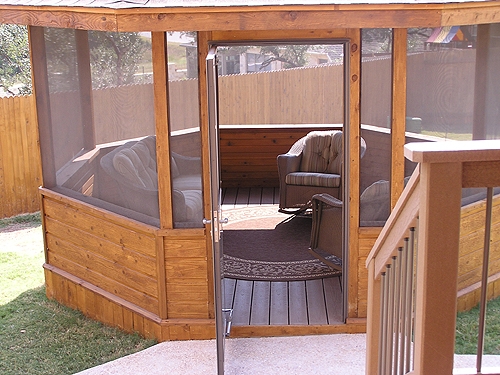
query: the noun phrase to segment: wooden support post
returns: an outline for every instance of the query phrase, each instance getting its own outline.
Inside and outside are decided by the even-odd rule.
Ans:
[[[367,316],[367,335],[366,366],[365,365],[366,375],[377,375],[379,362],[378,351],[379,353],[380,318],[381,300],[381,278],[375,278],[375,261],[372,259],[368,267],[368,292],[367,297],[368,299],[367,304],[369,310]]]
[[[405,164],[404,151],[406,124],[406,84],[407,62],[407,29],[393,29],[392,70],[392,93],[391,126],[392,151],[391,162],[391,210],[394,208],[404,188],[404,168]]]
[[[168,91],[168,66],[167,57],[166,32],[152,32],[152,54],[154,85],[154,99],[156,140],[158,183],[159,199],[160,229],[169,229],[173,228],[173,218],[170,163],[170,147],[169,124]]]
[[[461,189],[462,185],[462,165],[458,162],[449,163],[421,163],[419,227],[417,264],[416,312],[415,317],[415,356],[414,363],[415,373],[421,375],[452,374],[455,337],[459,243]]]
[[[347,305],[347,318],[358,318],[359,286],[358,270],[359,256],[359,204],[354,202],[359,202],[360,157],[360,92],[361,38],[359,29],[351,29],[349,33],[350,44],[348,44],[350,51],[346,51],[349,57],[349,71],[346,72],[347,76],[346,82],[348,95],[348,103],[345,102],[346,116],[349,120],[347,132],[348,138],[344,139],[345,144],[349,144],[348,155],[348,159],[344,161],[348,164],[348,171],[347,175],[349,180],[347,185],[349,189],[342,194],[345,202],[352,202],[349,206],[348,212],[345,213],[344,220],[346,230],[344,230],[344,242],[347,246],[347,264],[349,268],[347,273],[348,277],[347,286]]]

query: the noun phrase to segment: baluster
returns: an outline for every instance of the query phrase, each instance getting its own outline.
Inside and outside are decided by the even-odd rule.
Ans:
[[[379,345],[379,359],[378,374],[381,375],[383,374],[385,369],[386,349],[387,341],[386,343],[387,320],[387,306],[388,284],[388,277],[386,272],[382,272],[381,277],[381,305],[380,322]]]
[[[400,351],[400,360],[399,364],[398,375],[403,375],[405,367],[406,359],[405,355],[406,351],[405,349],[406,345],[406,336],[409,334],[407,330],[406,320],[412,318],[407,314],[406,303],[407,299],[410,298],[407,289],[407,285],[408,281],[407,277],[408,269],[408,237],[404,239],[404,245],[403,250],[401,256],[402,256],[401,263],[402,263],[401,270],[401,278],[403,283],[401,293],[401,328]]]
[[[405,373],[408,373],[413,370],[413,365],[412,358],[414,358],[414,346],[413,349],[413,356],[412,354],[411,345],[413,333],[413,324],[415,297],[414,289],[413,285],[414,281],[414,266],[415,244],[415,229],[413,226],[410,230],[410,235],[408,243],[409,247],[408,252],[408,259],[407,280],[406,285],[408,297],[406,301],[406,313],[408,317],[406,321],[406,331],[407,333],[405,346],[406,352],[405,356],[406,360],[405,369]]]
[[[478,343],[477,354],[476,369],[478,373],[481,373],[484,346],[485,324],[487,301],[488,275],[491,231],[492,212],[493,192],[493,188],[489,187],[487,189],[486,210],[484,244],[481,289],[480,313],[479,320]]]
[[[399,247],[397,256],[392,259],[395,265],[394,288],[395,288],[394,303],[394,311],[393,330],[394,334],[393,347],[393,356],[394,360],[392,373],[397,374],[400,353],[399,352],[400,319],[401,289],[401,267],[401,261],[402,257],[401,255],[402,249],[403,248]]]

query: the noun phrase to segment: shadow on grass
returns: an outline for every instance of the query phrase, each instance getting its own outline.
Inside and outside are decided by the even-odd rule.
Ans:
[[[0,307],[0,351],[2,359],[0,363],[0,374],[6,375],[31,374],[43,375],[54,374],[66,375],[75,373],[147,348],[155,344],[155,340],[146,340],[135,334],[128,334],[89,319],[79,312],[72,310],[46,298],[44,286],[24,292],[15,299]]]

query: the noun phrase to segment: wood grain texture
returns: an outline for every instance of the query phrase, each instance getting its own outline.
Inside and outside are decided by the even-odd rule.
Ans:
[[[406,95],[407,87],[406,83],[407,69],[407,29],[393,29],[392,76],[392,83],[391,134],[391,180],[391,210],[394,208],[404,188],[404,168],[405,164],[404,151],[406,124]]]

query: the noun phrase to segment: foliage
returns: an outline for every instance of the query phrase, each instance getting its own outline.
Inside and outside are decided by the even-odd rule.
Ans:
[[[284,68],[286,69],[304,66],[307,62],[306,52],[310,49],[310,45],[288,45],[284,46],[276,45],[267,45],[261,47],[260,54],[266,56],[266,59],[262,62],[261,69],[263,69],[274,61],[279,61],[284,63]]]
[[[0,24],[0,88],[12,95],[21,94],[27,94],[31,92],[31,80],[30,59],[28,47],[28,35],[26,26],[14,25]]]
[[[469,311],[460,313],[457,315],[456,337],[455,352],[458,354],[476,354],[477,350],[478,331],[479,311],[479,305]],[[500,332],[500,297],[487,302],[485,339],[484,348],[484,354],[489,354],[500,355],[500,335],[497,333]]]
[[[138,64],[143,58],[150,44],[137,33],[100,32],[92,30],[89,34],[89,39],[91,58],[93,87],[97,88],[111,86],[118,86],[133,83]]]
[[[88,34],[90,50],[93,87],[97,88],[134,83],[134,75],[137,71],[140,62],[144,62],[144,58],[151,60],[151,54],[145,53],[150,50],[150,40],[143,37],[138,33],[125,33],[90,31]],[[0,88],[14,95],[18,93],[12,87],[18,85],[20,94],[31,94],[31,75],[27,28],[19,25],[0,25]],[[61,91],[78,90],[79,86],[78,78],[77,47],[76,33],[82,31],[60,28],[45,28],[44,33],[47,61],[47,72],[49,76],[50,91]]]

